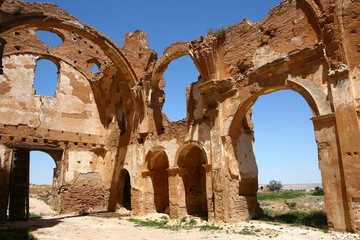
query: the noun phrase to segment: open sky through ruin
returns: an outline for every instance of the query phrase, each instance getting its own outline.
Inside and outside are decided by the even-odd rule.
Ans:
[[[151,1],[143,0],[124,1],[112,0],[99,1],[85,0],[50,0],[34,2],[53,2],[66,10],[75,17],[102,32],[119,45],[123,46],[123,35],[128,32],[133,32],[138,29],[147,32],[149,40],[149,47],[155,50],[160,58],[164,49],[172,43],[178,41],[190,41],[205,35],[210,28],[215,29],[239,22],[246,18],[255,23],[266,16],[270,8],[279,4],[281,0],[255,0],[251,1],[225,0],[170,1],[160,0]],[[259,183],[266,184],[272,179],[279,180],[283,183],[317,183],[321,182],[317,159],[317,152],[311,119],[312,115],[311,111],[305,100],[298,94],[289,90],[284,90],[260,97],[253,107],[253,118],[255,134],[255,154],[259,172]],[[165,87],[166,99],[163,109],[169,119],[175,121],[186,117],[186,109],[185,94],[186,86],[197,80],[199,74],[190,58],[186,56],[172,62],[164,76],[168,85]],[[32,152],[31,157],[31,183],[42,184],[52,182],[52,169],[55,165],[51,159],[40,152]],[[42,84],[46,91],[46,84]]]

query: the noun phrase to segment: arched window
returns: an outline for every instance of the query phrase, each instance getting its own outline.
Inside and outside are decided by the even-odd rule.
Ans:
[[[59,70],[57,65],[52,61],[48,59],[41,59],[37,61],[36,65],[34,82],[33,86],[35,90],[35,94],[38,95],[54,97],[56,89],[57,89],[58,73]]]
[[[189,56],[183,56],[183,57],[173,60],[169,65],[168,69],[164,73],[164,77],[166,81],[166,85],[163,90],[165,91],[165,102],[162,111],[166,114],[170,121],[177,121],[187,117],[186,94],[186,88],[192,83],[197,81],[200,74],[196,68],[192,60]]]

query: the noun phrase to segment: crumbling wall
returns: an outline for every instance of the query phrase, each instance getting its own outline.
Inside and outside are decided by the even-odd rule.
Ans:
[[[271,10],[266,18],[255,24],[246,20],[220,32],[188,42],[177,42],[167,47],[160,59],[148,46],[146,33],[139,31],[125,34],[125,44],[121,49],[95,30],[51,4],[12,2],[4,2],[1,35],[7,42],[3,58],[4,73],[0,78],[0,103],[5,114],[0,117],[0,144],[18,144],[55,146],[63,149],[63,181],[60,193],[61,211],[116,210],[124,206],[136,216],[156,211],[157,190],[153,183],[156,173],[146,165],[149,155],[154,162],[167,158],[169,213],[171,217],[181,217],[190,214],[206,215],[210,220],[232,222],[246,219],[250,215],[262,213],[256,199],[257,187],[257,168],[253,150],[253,128],[251,120],[251,107],[259,96],[284,89],[290,89],[302,95],[313,111],[313,122],[319,154],[319,162],[325,194],[329,227],[341,231],[358,231],[360,190],[359,181],[360,105],[358,17],[360,10],[358,1],[300,0],[285,1]],[[171,61],[185,55],[190,55],[200,74],[198,81],[187,87],[187,119],[172,123],[161,110],[165,99],[163,74]],[[36,96],[31,86],[37,59],[43,57],[56,61],[59,67],[59,84],[54,98]],[[51,48],[46,46],[34,35],[37,29],[53,31],[64,39],[62,46]],[[15,21],[23,14],[30,14],[35,22]],[[95,62],[101,69],[93,74],[90,69]],[[199,195],[190,195],[192,184]],[[125,174],[128,178],[125,195],[124,178]],[[196,214],[191,206],[204,210]],[[1,186],[6,186],[6,180],[2,179]],[[185,161],[193,163],[201,159],[196,166]]]
[[[58,213],[68,213],[70,212],[83,214],[81,213],[96,211],[104,211],[107,209],[109,192],[103,182],[98,172],[88,172],[86,173],[80,173],[77,177],[72,183],[63,184],[59,190],[60,192],[60,209],[58,209]]]
[[[112,61],[104,49],[111,51],[112,47],[103,47],[107,44],[111,45],[108,39],[94,31],[53,4],[37,4],[14,1],[3,3],[1,24],[2,28],[1,36],[7,43],[2,57],[3,73],[0,77],[0,105],[2,113],[0,117],[0,143],[6,145],[9,149],[24,148],[31,150],[55,149],[64,151],[58,164],[54,195],[56,198],[54,204],[61,213],[83,210],[89,203],[89,209],[99,209],[103,210],[107,208],[110,187],[112,178],[111,174],[116,156],[119,139],[113,139],[114,132],[120,134],[123,118],[118,118],[116,109],[119,101],[116,96],[112,96],[116,101],[110,98],[104,103],[103,95],[113,91],[118,91],[119,79],[126,80],[123,76],[124,69],[116,66],[121,61],[120,57]],[[34,86],[34,79],[37,72],[37,62],[43,58],[51,61],[58,67],[56,91],[53,96],[42,96],[36,93]],[[8,157],[2,166],[1,183],[3,189],[1,199],[1,212],[6,211],[7,206],[3,201],[7,199],[8,191],[9,167],[12,159]],[[58,35],[62,42],[59,46],[49,46],[40,40],[37,34],[38,30],[47,31]],[[88,202],[78,201],[71,202],[71,196],[75,199],[84,197],[83,192],[92,192]],[[89,184],[85,186],[80,185],[85,181],[93,181],[95,185]],[[91,67],[95,64],[100,69],[94,73]],[[26,14],[32,21],[22,19],[22,14]],[[36,21],[46,15],[46,21]],[[66,188],[67,196],[61,189]],[[127,104],[122,111],[127,112]],[[126,85],[123,91],[128,91]],[[1,214],[2,219],[6,216]]]

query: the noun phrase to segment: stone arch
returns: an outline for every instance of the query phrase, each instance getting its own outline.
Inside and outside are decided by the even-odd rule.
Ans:
[[[237,133],[240,129],[243,123],[246,114],[252,106],[256,101],[259,96],[273,92],[286,89],[292,90],[300,94],[307,102],[313,113],[314,117],[327,115],[333,113],[332,108],[325,93],[314,83],[308,80],[304,79],[298,79],[292,78],[285,81],[284,85],[280,85],[264,87],[259,91],[255,93],[242,102],[238,101],[232,107],[230,111],[230,116],[227,121],[227,122],[231,124],[227,124],[224,130],[225,135],[233,135]]]
[[[169,164],[168,157],[163,147],[156,147],[150,150],[146,156],[145,162],[146,168],[148,172],[147,176],[150,176],[152,184],[155,211],[159,213],[168,213],[169,203],[169,179],[168,172]]]
[[[144,97],[138,86],[139,82],[136,74],[126,57],[121,48],[107,37],[93,28],[79,21],[71,16],[63,10],[54,5],[50,7],[39,3],[38,5],[43,7],[41,11],[29,13],[25,17],[21,14],[13,18],[9,18],[3,19],[3,28],[0,29],[0,37],[5,37],[10,34],[17,33],[28,29],[48,31],[56,34],[63,39],[63,43],[56,47],[47,47],[39,38],[36,45],[43,46],[43,51],[34,53],[38,55],[49,54],[45,56],[57,58],[73,67],[89,81],[90,87],[88,91],[92,91],[96,104],[102,125],[108,128],[117,112],[116,108],[121,105],[121,102],[125,102],[130,106],[125,106],[125,112],[129,112],[126,117],[127,129],[131,128],[134,124],[135,129],[145,117],[143,103]],[[81,65],[79,60],[76,65],[77,59],[69,59],[69,57],[60,58],[57,56],[51,56],[52,53],[62,54],[60,49],[73,40],[67,37],[68,33],[78,35],[93,43],[90,47],[99,49],[101,57],[104,56],[105,61],[96,61],[93,56],[89,55],[89,59]],[[8,55],[17,54],[23,50],[19,46],[14,45],[17,50],[6,50],[4,55]],[[101,69],[97,72],[90,71],[94,63]],[[5,3],[2,8],[11,12],[11,6]],[[87,58],[88,54],[82,54],[83,58]],[[24,9],[32,7],[25,4]],[[123,101],[124,98],[132,100],[130,101]],[[45,52],[50,49],[50,54]],[[124,138],[128,138],[127,134]],[[124,133],[122,128],[122,134]]]
[[[73,21],[62,19],[61,16],[55,16],[52,14],[45,12],[41,14],[37,13],[33,13],[29,16],[25,17],[21,15],[14,19],[7,21],[5,20],[0,31],[0,38],[11,32],[33,27],[41,30],[53,32],[63,37],[62,34],[52,28],[54,27],[75,32],[95,42],[106,54],[127,80],[129,87],[137,86],[138,82],[137,76],[119,47],[104,35],[93,28],[79,21],[74,18]]]
[[[287,89],[293,90],[303,96],[307,102],[313,113],[313,120],[316,141],[318,148],[318,161],[325,193],[326,204],[325,206],[328,218],[329,227],[344,230],[349,229],[349,220],[345,190],[344,179],[341,160],[339,154],[336,132],[335,118],[332,107],[328,100],[327,96],[312,82],[302,79],[288,79],[283,85],[267,86],[249,96],[246,100],[237,102],[234,107],[231,117],[228,118],[229,123],[229,128],[225,130],[232,144],[232,150],[228,151],[229,155],[233,155],[237,164],[229,165],[233,166],[237,165],[238,171],[235,175],[239,174],[239,195],[246,199],[248,206],[254,206],[248,208],[250,215],[258,213],[258,205],[256,201],[257,187],[257,168],[254,156],[249,158],[249,152],[240,157],[239,150],[241,153],[240,145],[246,145],[251,149],[252,155],[253,132],[250,126],[251,122],[249,111],[251,107],[256,101],[259,96],[280,90]],[[237,172],[230,169],[230,172]]]
[[[188,42],[176,42],[167,47],[164,52],[160,59],[158,60],[153,73],[151,83],[153,88],[154,87],[158,87],[160,81],[163,75],[163,74],[171,62],[172,61],[176,59],[186,55],[190,55],[190,46]]]
[[[180,146],[175,155],[176,162],[175,162],[173,167],[178,167],[182,168],[184,165],[184,159],[191,149],[195,147],[201,150],[203,159],[206,161],[201,164],[211,164],[208,162],[208,158],[205,151],[203,146],[201,143],[194,141],[188,141],[190,142],[186,142],[181,146]]]
[[[178,152],[177,165],[185,170],[185,172],[182,176],[182,179],[185,192],[185,198],[186,208],[187,214],[207,218],[208,216],[208,201],[206,183],[207,178],[206,175],[207,174],[205,166],[206,166],[207,160],[205,152],[198,144],[191,143],[191,144],[182,147]]]

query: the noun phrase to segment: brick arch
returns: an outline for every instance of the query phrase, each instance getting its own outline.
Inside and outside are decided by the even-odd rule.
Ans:
[[[233,105],[230,111],[231,113],[230,117],[227,120],[229,124],[225,127],[224,132],[225,135],[234,135],[241,128],[243,119],[244,119],[246,114],[254,103],[256,102],[257,98],[262,95],[281,90],[287,89],[292,90],[300,94],[307,102],[313,113],[314,117],[319,116],[327,115],[333,113],[332,108],[325,93],[314,83],[309,80],[293,78],[288,80],[284,82],[284,85],[269,86],[264,88],[248,97],[245,101],[241,102],[239,101]]]
[[[62,34],[52,28],[56,28],[74,32],[87,38],[97,44],[111,60],[119,70],[123,77],[127,80],[129,87],[137,86],[138,82],[137,77],[126,58],[121,49],[114,43],[104,35],[93,28],[78,21],[71,21],[50,15],[37,15],[33,14],[25,17],[20,16],[20,17],[3,22],[0,29],[0,37],[2,37],[9,33],[29,28],[36,28],[39,30],[43,30],[53,32],[63,38]]]
[[[167,154],[164,148],[165,147],[159,146],[155,147],[154,146],[151,150],[150,149],[146,155],[145,160],[143,164],[143,168],[151,171],[152,170],[159,168],[163,168],[167,169],[169,167],[169,163]],[[159,157],[161,158],[161,162],[157,162],[156,159],[160,158]],[[162,166],[158,166],[159,163]]]
[[[177,163],[178,167],[184,169],[185,173],[182,177],[182,183],[184,187],[185,195],[185,207],[188,215],[193,215],[208,218],[209,214],[209,208],[208,204],[211,200],[208,195],[211,193],[207,191],[207,186],[210,182],[207,182],[207,171],[206,167],[207,161],[206,154],[204,150],[201,145],[195,142],[191,142],[179,148],[177,155]]]
[[[153,147],[147,154],[145,160],[145,168],[148,171],[143,172],[143,176],[146,175],[150,178],[151,182],[151,186],[148,187],[153,189],[153,195],[149,203],[153,205],[152,209],[159,213],[168,213],[169,209],[169,177],[168,172],[169,164],[168,157],[163,147]]]
[[[188,55],[190,55],[190,44],[187,42],[175,42],[165,49],[163,54],[156,64],[153,73],[151,83],[153,87],[157,87],[164,73],[171,62],[172,61],[178,58]]]
[[[185,158],[191,149],[196,148],[200,150],[201,151],[201,155],[204,161],[203,160],[202,164],[209,164],[208,158],[205,150],[201,143],[193,141],[185,143],[180,147],[179,147],[177,151],[175,157],[176,161],[174,164],[176,165],[173,167],[183,167],[184,165]]]
[[[257,214],[259,210],[256,197],[258,186],[258,174],[255,157],[252,151],[253,133],[247,124],[251,121],[247,115],[248,111],[255,102],[259,96],[280,90],[289,89],[301,94],[307,102],[313,113],[313,122],[316,142],[318,146],[318,161],[325,193],[326,210],[328,218],[329,226],[339,229],[349,229],[349,217],[347,214],[347,199],[345,195],[345,190],[344,179],[341,160],[338,157],[338,151],[336,132],[335,120],[333,108],[329,102],[328,97],[316,84],[309,80],[294,78],[286,80],[283,85],[266,86],[248,96],[244,101],[238,101],[234,106],[228,119],[228,128],[225,127],[224,132],[233,146],[228,150],[227,155],[234,159],[232,167],[238,167],[237,172],[230,169],[231,172],[239,177],[239,195],[245,198],[251,207],[248,208],[250,214]],[[247,157],[240,156],[243,149],[239,149],[240,144],[247,144],[249,152],[244,153]],[[334,185],[339,186],[334,189]]]

